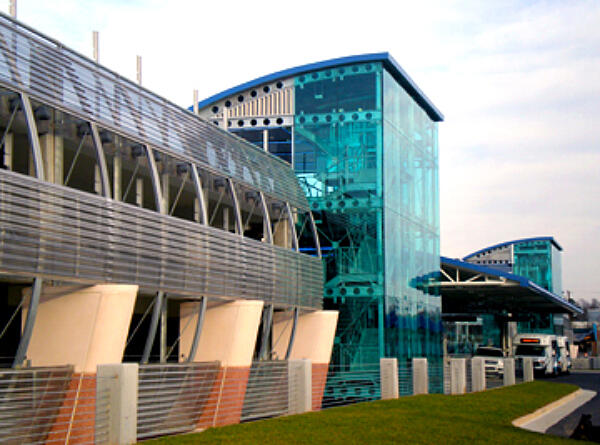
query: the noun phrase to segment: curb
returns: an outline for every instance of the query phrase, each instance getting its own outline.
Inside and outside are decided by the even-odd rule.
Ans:
[[[579,389],[578,390],[551,403],[540,408],[534,412],[518,418],[512,421],[513,426],[520,428],[543,433],[551,426],[593,398],[597,392]],[[558,419],[551,418],[562,408],[565,408],[565,413],[561,413]],[[548,417],[551,423],[550,423],[543,418]],[[567,404],[573,405],[566,408]]]

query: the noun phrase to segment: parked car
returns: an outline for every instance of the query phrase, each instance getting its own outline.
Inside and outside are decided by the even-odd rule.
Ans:
[[[484,358],[484,363],[486,374],[491,375],[497,375],[502,376],[504,373],[504,355],[502,349],[497,347],[485,346],[480,346],[475,350],[474,356]]]
[[[560,371],[559,363],[558,361],[560,354],[556,335],[547,334],[529,333],[523,333],[515,336],[513,341],[515,358],[519,359],[526,358],[531,358],[533,361],[534,372],[539,375],[557,375]]]

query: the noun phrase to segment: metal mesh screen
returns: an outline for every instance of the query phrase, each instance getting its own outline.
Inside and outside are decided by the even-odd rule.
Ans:
[[[177,433],[190,432],[197,428],[202,412],[206,410],[217,379],[219,375],[219,362],[209,362],[207,363],[175,364],[161,364],[141,365],[139,369],[138,392],[138,411],[137,434],[138,439]]]
[[[258,361],[252,363],[243,406],[241,421],[246,421],[288,414],[288,396],[289,392],[288,371],[288,361]]]
[[[109,200],[62,186],[42,182],[34,178],[0,169],[0,270],[93,283],[133,283],[147,289],[194,296],[200,295],[263,300],[268,303],[317,309],[322,307],[322,268],[320,259],[282,248],[246,238],[224,231],[160,214],[128,204]]]

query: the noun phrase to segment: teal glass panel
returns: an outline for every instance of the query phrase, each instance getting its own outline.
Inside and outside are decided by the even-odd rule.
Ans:
[[[540,286],[560,296],[562,295],[562,285],[561,252],[548,240],[534,240],[515,244],[513,248],[514,250],[514,265],[513,272],[518,275],[524,276]],[[561,326],[555,325],[553,314],[542,314],[536,313],[530,315],[530,321],[526,322],[519,322],[518,327],[519,332],[555,333],[556,328]]]
[[[514,266],[513,270],[515,274],[525,277],[542,287],[553,293],[552,278],[552,245],[550,241],[544,240],[538,240],[519,243],[514,245]]]
[[[401,358],[440,356],[442,352],[441,300],[438,289],[429,286],[439,272],[439,210],[437,136],[437,126],[411,98],[389,73],[383,72],[383,137],[384,147],[382,163],[383,167],[384,242],[385,260],[385,293],[386,355]]]
[[[377,63],[365,63],[314,72],[295,77],[294,167],[300,182],[306,193],[317,224],[325,268],[325,307],[340,311],[333,353],[333,363],[350,367],[377,362],[384,348],[383,343],[383,242],[382,172],[381,168],[382,150],[381,82],[382,66]]]

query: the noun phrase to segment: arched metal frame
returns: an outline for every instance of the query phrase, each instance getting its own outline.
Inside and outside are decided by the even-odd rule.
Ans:
[[[198,318],[194,335],[192,343],[187,361],[192,362],[197,352],[200,337],[203,327],[207,305],[207,297],[202,297],[200,302],[198,314]]]
[[[260,360],[270,360],[271,352],[269,346],[273,323],[273,317],[274,307],[272,304],[264,305],[263,314],[261,343],[258,356]]]
[[[267,206],[266,199],[263,192],[259,192],[264,220],[263,226],[266,232],[265,237],[268,244],[274,244],[273,233],[271,225],[271,221]]]
[[[106,159],[104,151],[98,129],[97,125],[93,122],[90,122],[90,126],[97,162],[99,168],[102,187],[102,194],[104,197],[111,198],[111,193],[110,184]]]
[[[29,303],[27,316],[12,367],[15,368],[21,366],[26,357],[28,348],[32,335],[40,300],[43,282],[42,277],[35,277],[33,282],[31,299]],[[33,161],[36,177],[41,180],[45,178],[42,155],[37,131],[37,127],[29,98],[25,93],[21,93],[20,97],[27,124],[29,140],[31,145]]]
[[[155,299],[152,316],[143,354],[141,360],[141,364],[147,364],[149,360],[150,355],[156,334],[163,306],[164,293],[160,290],[156,295]]]
[[[203,191],[202,182],[195,164],[191,163],[191,174],[197,197],[199,201],[200,208],[200,212],[202,216],[201,220],[201,224],[208,226],[208,211],[205,196]]]
[[[241,211],[239,203],[235,190],[235,185],[231,178],[227,178],[226,182],[227,182],[232,199],[234,207],[234,211],[236,224],[236,233],[243,237],[243,224],[241,215]]]
[[[320,242],[316,225],[312,212],[307,212],[309,216],[311,229],[312,230],[315,241],[315,246],[317,250],[317,255],[320,260],[322,258]]]

